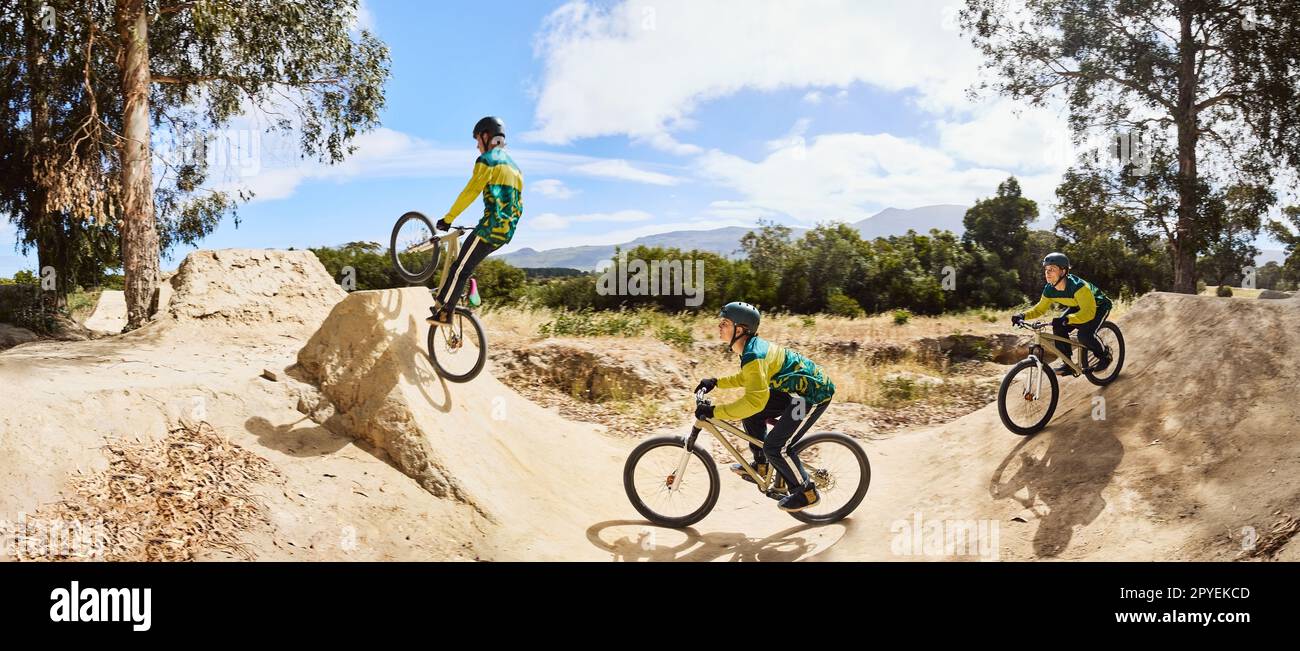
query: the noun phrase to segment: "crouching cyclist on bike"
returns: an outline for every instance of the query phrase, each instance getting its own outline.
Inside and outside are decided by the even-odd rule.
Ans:
[[[820,498],[806,471],[796,456],[788,453],[788,444],[802,436],[816,421],[829,405],[835,388],[828,376],[814,363],[798,353],[756,336],[761,313],[748,303],[731,302],[720,311],[719,337],[729,343],[729,350],[740,355],[740,372],[731,376],[703,379],[695,390],[709,392],[714,388],[745,388],[745,394],[734,402],[719,406],[701,405],[696,410],[696,418],[741,419],[746,433],[764,443],[762,449],[751,444],[755,467],[759,474],[765,474],[769,462],[792,491],[778,502],[783,511],[799,511],[817,504]],[[749,481],[754,481],[738,463],[731,470]],[[777,419],[771,431],[766,431],[769,418]]]
[[[1101,325],[1112,308],[1112,301],[1093,284],[1069,273],[1070,261],[1063,253],[1054,252],[1047,255],[1042,261],[1046,283],[1043,289],[1040,301],[1029,311],[1012,315],[1012,323],[1017,325],[1024,320],[1036,318],[1044,314],[1056,303],[1068,307],[1063,313],[1052,320],[1053,332],[1058,337],[1068,337],[1072,330],[1078,330],[1078,339],[1097,359],[1091,370],[1104,371],[1112,361],[1095,335],[1097,328]],[[1062,362],[1055,369],[1056,375],[1069,376],[1077,375],[1072,368]],[[1071,345],[1058,341],[1056,347],[1066,359],[1072,355]]]

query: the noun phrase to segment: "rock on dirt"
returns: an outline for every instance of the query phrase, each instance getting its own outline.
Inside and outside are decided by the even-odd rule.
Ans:
[[[18,345],[38,340],[40,337],[35,333],[29,330],[22,328],[0,323],[0,350],[11,348]]]
[[[633,396],[679,392],[689,381],[687,370],[688,364],[680,353],[662,342],[606,338],[583,339],[555,338],[540,341],[517,349],[493,352],[491,356],[498,377],[510,385],[519,381],[538,382],[570,395],[592,401],[627,398]]]
[[[1029,337],[1011,334],[977,335],[956,334],[939,337],[927,337],[916,341],[916,349],[921,356],[932,359],[945,358],[954,361],[977,359],[994,361],[1003,364],[1014,363],[1027,356]]]

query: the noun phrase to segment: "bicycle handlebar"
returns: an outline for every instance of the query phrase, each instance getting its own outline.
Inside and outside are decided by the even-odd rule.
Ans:
[[[1039,330],[1049,326],[1050,322],[1040,322],[1022,321],[1014,326],[1016,327],[1035,330]]]

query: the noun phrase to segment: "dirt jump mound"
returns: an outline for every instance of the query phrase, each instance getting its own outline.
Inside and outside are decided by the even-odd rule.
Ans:
[[[329,310],[346,295],[311,251],[285,251],[229,249],[196,251],[187,257],[169,283],[172,293],[167,314],[176,321],[218,322],[229,325],[260,325],[279,324],[315,327]]]
[[[626,514],[628,507],[618,488],[626,450],[603,438],[593,426],[571,422],[524,399],[485,372],[467,384],[450,384],[438,377],[425,351],[426,323],[432,300],[427,288],[355,292],[337,305],[297,356],[303,376],[318,387],[326,401],[303,407],[325,426],[363,440],[388,454],[390,462],[434,496],[469,505],[497,529],[487,536],[495,558],[575,558],[593,552],[583,533],[600,514]]]
[[[1300,510],[1300,403],[1294,399],[1300,366],[1294,352],[1300,344],[1300,306],[1292,301],[1267,301],[1157,293],[1146,295],[1118,320],[1127,341],[1127,361],[1118,381],[1099,388],[1080,378],[1062,379],[1060,406],[1050,424],[1038,435],[1021,439],[1001,426],[995,405],[943,426],[890,442],[890,457],[879,464],[882,477],[907,472],[915,493],[882,505],[902,521],[916,514],[930,522],[989,520],[1000,524],[1000,559],[1215,560],[1300,557],[1300,546],[1281,538],[1295,533],[1292,519]]]

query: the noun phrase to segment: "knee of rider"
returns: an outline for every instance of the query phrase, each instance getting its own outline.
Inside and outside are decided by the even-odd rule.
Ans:
[[[779,442],[777,441],[764,441],[763,451],[766,458],[770,459],[778,457],[782,451],[784,441]]]

